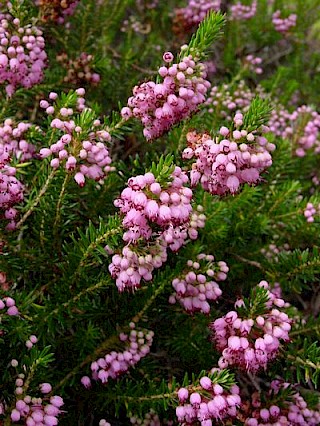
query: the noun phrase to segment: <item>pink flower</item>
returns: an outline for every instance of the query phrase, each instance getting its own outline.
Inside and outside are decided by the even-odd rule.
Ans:
[[[187,141],[190,141],[190,146],[184,150],[182,156],[185,161],[192,159],[196,161],[191,165],[190,176],[191,185],[195,186],[200,182],[203,188],[212,194],[219,195],[223,195],[229,192],[233,194],[238,191],[241,185],[246,182],[250,184],[260,181],[260,172],[271,166],[272,160],[270,152],[273,148],[267,143],[265,138],[259,137],[255,137],[255,142],[249,145],[245,143],[237,144],[243,139],[247,140],[247,132],[243,130],[241,132],[236,130],[231,133],[226,127],[222,127],[219,133],[228,136],[230,140],[226,139],[218,140],[219,136],[213,140],[209,139],[207,135],[199,135],[195,137],[194,132],[187,134]]]
[[[205,79],[206,75],[203,64],[198,63],[189,56],[183,58],[179,64],[173,64],[167,67],[161,67],[158,71],[162,81],[156,84],[151,81],[143,83],[133,89],[133,96],[129,98],[127,107],[123,108],[121,112],[123,118],[127,120],[132,116],[140,120],[144,127],[143,133],[147,140],[151,140],[160,136],[189,115],[196,110],[198,105],[204,102],[204,95],[211,84]],[[167,52],[162,56],[167,63],[172,63],[173,57],[172,52]]]
[[[59,408],[63,405],[64,405],[63,399],[59,396],[52,396],[50,399],[50,403],[54,406],[58,408]]]
[[[279,351],[281,341],[285,342],[289,341],[289,337],[288,332],[283,328],[291,329],[290,325],[291,321],[287,315],[279,310],[273,308],[277,298],[269,289],[268,283],[265,280],[259,283],[258,287],[263,288],[267,291],[268,301],[265,305],[265,311],[263,315],[259,315],[255,318],[246,318],[242,319],[236,312],[232,311],[221,318],[216,319],[210,326],[213,333],[213,339],[218,350],[222,352],[222,356],[219,361],[219,367],[235,365],[246,370],[255,372],[262,368],[266,368],[267,364],[276,357]],[[240,306],[237,302],[237,309],[246,310],[247,308],[244,302]],[[285,307],[285,302],[280,304]]]
[[[11,413],[11,419],[14,423],[15,422],[19,421],[21,416],[19,411],[15,409],[13,409]]]
[[[81,381],[82,385],[86,387],[86,388],[90,388],[91,386],[91,381],[89,377],[87,376],[83,376],[81,379]]]
[[[50,393],[52,390],[52,386],[48,383],[43,383],[39,385],[40,389],[40,391],[44,394]]]

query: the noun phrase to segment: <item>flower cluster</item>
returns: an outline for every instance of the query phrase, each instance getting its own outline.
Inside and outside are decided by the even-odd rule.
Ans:
[[[305,156],[307,152],[311,150],[316,154],[320,154],[320,115],[309,106],[304,105],[297,108],[294,112],[290,113],[285,109],[283,107],[279,106],[278,110],[273,112],[269,122],[270,130],[279,136],[292,140],[295,150],[295,154],[299,157]]]
[[[43,72],[47,61],[47,55],[45,51],[45,41],[42,35],[42,31],[35,26],[26,25],[21,27],[19,18],[14,18],[8,14],[0,14],[0,84],[6,83],[6,94],[11,97],[19,86],[30,88],[42,81],[44,76]]]
[[[152,223],[165,230],[169,225],[180,225],[188,222],[192,208],[191,204],[192,196],[192,190],[185,186],[188,181],[188,177],[179,167],[175,167],[172,173],[170,181],[162,186],[157,181],[153,173],[148,173],[135,177],[130,178],[128,182],[128,187],[122,191],[120,198],[115,201],[115,204],[125,216],[122,222],[123,226],[128,229],[122,238],[127,242],[134,242],[141,238],[150,239],[152,232]]]
[[[309,106],[302,106],[292,113],[290,117],[290,121],[295,129],[295,132],[292,134],[294,142],[298,139],[297,142],[296,155],[300,157],[305,156],[306,152],[313,149],[314,154],[320,154],[320,115]],[[297,135],[295,134],[297,131]]]
[[[260,297],[260,312],[252,312],[250,306],[253,306],[250,301],[238,300],[235,305],[237,311],[231,311],[224,316],[215,320],[210,326],[213,333],[213,340],[218,350],[222,352],[222,356],[219,361],[219,367],[222,368],[233,365],[245,370],[255,372],[262,368],[266,369],[267,363],[276,358],[280,348],[281,341],[285,342],[289,341],[289,332],[291,329],[291,320],[286,313],[278,309],[285,306],[284,300],[278,297],[269,290],[269,284],[265,281],[261,281],[258,286],[255,297]]]
[[[137,288],[141,285],[141,280],[150,281],[152,278],[152,273],[155,268],[160,268],[167,259],[166,245],[161,243],[163,242],[158,239],[152,244],[148,243],[147,252],[144,252],[144,243],[141,248],[137,245],[133,247],[125,246],[122,250],[121,254],[115,254],[112,258],[112,262],[109,266],[109,271],[112,277],[116,279],[116,284],[119,291],[122,291],[126,289],[131,289],[133,290]]]
[[[291,28],[296,26],[297,15],[295,14],[291,14],[286,18],[281,18],[281,12],[282,11],[278,10],[273,13],[272,18],[272,22],[276,31],[281,33],[283,34],[288,33]]]
[[[143,419],[140,418],[136,416],[131,415],[130,417],[130,421],[131,425],[148,426],[172,426],[173,422],[169,420],[164,419],[160,419],[158,415],[155,411],[151,409],[144,417]]]
[[[81,86],[87,84],[95,85],[100,82],[100,76],[98,73],[94,72],[92,67],[94,59],[93,55],[82,52],[78,58],[74,59],[70,59],[66,53],[63,53],[57,56],[57,60],[67,71],[67,73],[63,79],[65,83],[72,83],[72,85]]]
[[[99,422],[99,426],[111,426],[111,424],[104,419],[101,419]]]
[[[205,224],[205,217],[202,206],[198,206],[197,209],[192,211],[188,224],[177,226],[170,226],[163,232],[159,234],[154,233],[151,239],[147,241],[143,239],[134,244],[128,245],[123,248],[120,254],[115,254],[109,267],[112,277],[116,279],[116,284],[119,290],[129,289],[133,290],[141,286],[141,280],[150,281],[152,278],[152,273],[154,269],[159,268],[167,261],[167,250],[169,247],[171,251],[175,251],[179,250],[181,246],[185,244],[188,238],[195,240],[198,236],[197,228],[203,228]]]
[[[61,408],[64,403],[62,398],[59,396],[51,396],[50,399],[46,398],[37,398],[27,395],[23,399],[16,400],[15,408],[11,412],[11,421],[14,423],[19,422],[23,419],[24,424],[28,426],[38,426],[42,425],[47,426],[54,426],[58,424],[58,416],[62,413]],[[48,393],[43,391],[43,390],[47,391],[47,387],[43,387],[42,393]],[[16,380],[23,381],[22,377]],[[48,385],[47,383],[42,385]]]
[[[131,15],[128,19],[124,20],[120,29],[120,31],[125,33],[133,31],[134,32],[138,34],[149,34],[151,30],[151,26],[143,21],[139,20],[137,16],[133,15]]]
[[[173,279],[172,283],[175,293],[169,297],[169,303],[173,304],[178,301],[181,305],[188,313],[201,312],[207,315],[210,311],[209,301],[215,301],[223,293],[216,281],[224,281],[227,277],[227,273],[229,269],[225,262],[221,261],[214,264],[214,256],[202,253],[197,256],[197,260],[194,262],[191,260],[187,261],[188,271],[183,277]]]
[[[121,109],[121,114],[124,119],[128,119],[132,116],[139,119],[144,127],[143,133],[147,140],[151,140],[159,137],[174,125],[190,115],[205,99],[205,95],[211,84],[205,78],[206,76],[205,65],[198,61],[190,55],[182,58],[178,64],[172,62],[174,58],[172,52],[166,52],[163,56],[165,62],[173,64],[160,67],[158,71],[162,81],[156,84],[152,81],[146,82],[134,87],[133,92],[133,96],[128,99],[128,106]]]
[[[232,115],[236,112],[240,112],[243,114],[248,110],[253,99],[258,95],[262,98],[265,96],[261,87],[257,85],[256,92],[254,92],[248,88],[243,80],[241,80],[234,90],[231,85],[225,84],[220,87],[216,86],[212,87],[208,98],[205,103],[208,107],[208,113],[214,113],[217,118],[222,118],[231,121],[232,119]]]
[[[137,8],[143,11],[143,10],[148,9],[153,9],[157,8],[158,4],[159,4],[159,0],[136,0],[136,4]]]
[[[141,279],[148,281],[152,279],[152,272],[154,268],[159,268],[167,260],[167,248],[177,252],[187,239],[197,239],[197,228],[204,226],[204,215],[200,212],[193,212],[191,203],[192,199],[192,191],[184,185],[189,181],[187,176],[179,167],[175,167],[170,176],[160,185],[153,173],[149,172],[129,179],[127,188],[122,191],[120,198],[115,201],[115,206],[119,208],[123,216],[122,224],[124,229],[123,240],[127,244],[123,249],[121,254],[115,254],[109,267],[112,277],[116,279],[116,284],[120,292],[126,288],[134,289],[140,286]]]
[[[245,57],[245,64],[248,69],[253,72],[257,74],[262,74],[263,72],[263,70],[261,66],[262,62],[262,58],[254,56],[255,55],[250,54]]]
[[[131,416],[130,419],[130,421],[131,425],[150,426],[161,426],[161,423],[159,417],[156,412],[153,411],[155,410],[150,410],[150,412],[146,414],[143,420],[135,416]]]
[[[308,202],[304,211],[304,215],[308,223],[313,223],[314,221],[314,216],[319,216],[320,214],[320,204],[317,205],[319,206],[316,206],[312,203]]]
[[[257,0],[254,0],[250,6],[248,5],[244,5],[240,2],[238,2],[230,7],[230,19],[233,20],[246,20],[250,19],[256,15],[257,9]]]
[[[241,399],[239,395],[239,388],[235,385],[231,386],[230,391],[225,391],[222,386],[213,382],[209,377],[205,376],[200,379],[200,391],[190,393],[187,388],[180,388],[178,392],[178,396],[180,404],[176,409],[176,415],[179,422],[184,425],[195,425],[200,423],[203,426],[212,426],[212,421],[217,421],[221,422],[222,419],[236,417],[237,407],[241,404]]]
[[[88,114],[91,110],[85,107],[84,88],[76,89],[76,109],[64,106],[58,109],[56,106],[50,105],[47,100],[40,100],[40,107],[44,109],[49,116],[55,114],[55,118],[51,122],[51,127],[56,134],[60,134],[59,139],[47,148],[40,149],[40,156],[43,158],[54,156],[50,163],[52,168],[57,169],[63,163],[66,170],[71,172],[75,172],[74,179],[80,187],[84,186],[86,178],[93,179],[97,181],[103,180],[110,171],[115,170],[110,166],[111,160],[110,155],[105,143],[110,142],[111,138],[109,132],[105,130],[100,120],[96,119],[93,114]],[[49,96],[49,100],[55,100],[58,96],[52,92]],[[85,129],[78,124],[82,122],[85,126]]]
[[[193,28],[197,26],[203,21],[209,11],[219,11],[221,4],[221,0],[188,0],[187,6],[183,8],[178,8],[174,10],[174,23],[177,32],[181,33],[184,31],[189,31]]]
[[[319,177],[317,173],[313,172],[310,177],[311,177],[311,181],[313,186],[310,190],[310,193],[313,194],[314,194],[318,186],[319,188],[320,184],[320,180]]]
[[[292,134],[292,130],[290,126],[290,119],[291,115],[289,111],[285,109],[282,105],[277,105],[277,108],[273,109],[271,113],[268,125],[270,129],[270,131],[276,135],[277,136],[283,138],[285,138]]]
[[[15,176],[16,172],[16,168],[12,167],[8,164],[7,165],[2,157],[0,160],[0,209],[4,211],[4,218],[9,221],[6,227],[9,231],[15,229],[16,223],[17,213],[18,213],[14,206],[22,201],[24,197],[23,190],[24,192],[24,188],[22,184]]]
[[[58,417],[62,412],[60,409],[64,403],[62,398],[56,395],[54,396],[33,397],[25,393],[28,380],[24,373],[19,373],[15,381],[15,393],[17,396],[17,401],[15,402],[15,406],[11,411],[10,416],[12,423],[21,422],[27,426],[56,426],[58,423]],[[51,393],[52,387],[50,383],[40,383],[39,388],[40,392],[44,395]],[[11,366],[15,368],[19,365],[18,361],[15,359],[11,359]]]
[[[3,291],[8,291],[10,288],[10,283],[11,282],[7,281],[7,276],[5,272],[1,271],[0,272],[0,289]]]
[[[19,314],[18,308],[17,308],[15,303],[16,303],[14,299],[10,297],[2,297],[4,298],[0,298],[0,315],[2,315],[5,308],[6,310],[6,314],[10,316],[15,316]]]
[[[6,119],[2,125],[0,125],[0,161],[1,163],[9,161],[9,159],[13,157],[18,160],[22,162],[31,159],[34,155],[36,149],[34,145],[26,141],[26,133],[32,124],[21,122],[16,126],[12,119]]]
[[[91,364],[92,378],[95,380],[99,380],[103,383],[107,383],[110,378],[115,379],[126,372],[150,352],[154,334],[153,331],[143,330],[135,330],[135,323],[131,322],[130,325],[131,330],[129,334],[120,333],[119,340],[126,343],[126,349],[122,352],[113,351],[105,355],[105,358],[100,358]],[[91,380],[87,375],[81,378],[81,383],[87,388],[91,386]]]
[[[260,250],[261,252],[269,261],[278,262],[278,255],[283,252],[289,252],[290,250],[290,246],[286,243],[281,246],[275,245],[277,244],[271,243],[273,244],[269,244],[267,248],[264,248]]]
[[[254,184],[261,180],[260,173],[272,165],[272,158],[270,154],[275,148],[274,144],[269,143],[265,137],[258,136],[243,129],[233,131],[225,127],[221,127],[219,136],[213,141],[208,134],[199,135],[194,132],[188,132],[187,137],[188,146],[183,152],[181,157],[185,160],[197,160],[192,164],[190,175],[191,185],[194,186],[200,183],[205,190],[212,194],[219,195],[223,195],[229,193],[233,194],[240,190],[240,185],[245,183]],[[234,122],[237,128],[243,124],[243,114],[237,113],[234,118]]]
[[[38,342],[38,338],[34,335],[31,335],[28,340],[27,340],[25,344],[28,349],[30,349]]]
[[[279,282],[275,282],[272,287],[273,288],[269,288],[272,298],[279,299],[283,299],[283,292],[281,286]],[[288,308],[291,306],[289,302],[285,302],[283,306],[283,308]],[[296,322],[296,318],[294,317],[292,322],[294,323]]]
[[[278,380],[273,380],[270,385],[270,390],[261,399],[261,394],[254,392],[252,396],[250,404],[243,405],[243,418],[245,418],[245,426],[262,426],[266,425],[271,426],[285,425],[296,426],[315,426],[320,424],[320,411],[309,409],[307,403],[299,392],[289,383]],[[281,403],[279,405],[279,395],[284,390],[288,396],[286,400],[281,399]]]
[[[211,60],[207,60],[204,62],[205,68],[206,66],[207,75],[210,77],[217,73],[217,66],[215,61]]]
[[[79,0],[35,0],[35,4],[41,9],[42,20],[46,22],[48,21],[52,21],[56,22],[60,24],[64,23],[66,18],[74,14],[76,8],[79,3]]]

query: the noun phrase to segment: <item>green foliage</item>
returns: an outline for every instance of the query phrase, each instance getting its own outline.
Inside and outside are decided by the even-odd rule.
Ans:
[[[77,276],[81,273],[84,273],[84,268],[100,265],[105,262],[108,255],[104,248],[107,244],[111,247],[117,247],[119,243],[119,235],[121,231],[120,220],[119,216],[111,216],[107,222],[100,220],[98,229],[91,221],[86,229],[85,233],[80,229],[78,229],[78,236],[72,235],[71,238],[72,242],[64,246],[63,250],[68,257],[68,261],[62,263],[62,267],[67,266],[66,278],[70,277],[71,271],[74,271],[74,275]]]
[[[194,57],[205,58],[214,41],[218,40],[218,37],[222,35],[222,29],[225,22],[225,16],[218,12],[209,12],[205,19],[200,23],[198,29],[192,36],[187,48],[182,50],[180,54],[180,57],[188,56],[190,54],[194,56]]]
[[[161,156],[158,163],[153,162],[151,167],[151,171],[154,175],[156,179],[156,181],[160,183],[161,184],[159,185],[167,183],[170,178],[175,166],[173,163],[173,157],[174,156],[170,155],[165,156],[167,157]]]
[[[295,250],[287,253],[285,252],[279,253],[278,262],[271,265],[267,273],[270,276],[276,281],[280,281],[283,286],[284,290],[288,290],[297,292],[301,292],[309,284],[319,281],[320,267],[320,258],[318,249],[314,247],[313,251],[308,249],[304,250],[295,249]]]
[[[319,384],[320,370],[320,350],[318,342],[314,342],[310,345],[307,339],[305,339],[303,348],[302,349],[297,357],[293,359],[296,370],[297,379],[299,383],[303,380],[307,384],[310,380],[317,389]]]
[[[251,289],[250,298],[244,298],[243,303],[244,301],[244,306],[239,308],[239,313],[240,311],[241,316],[244,316],[248,318],[256,318],[257,316],[265,314],[267,307],[267,303],[269,299],[268,290],[262,287],[255,287],[257,288]]]
[[[255,98],[252,102],[248,111],[245,115],[243,121],[243,127],[249,132],[255,131],[263,125],[267,124],[272,109],[268,100],[263,99]]]
[[[22,360],[23,364],[28,365],[30,369],[30,371],[32,371],[36,368],[41,367],[47,367],[50,362],[51,364],[54,360],[54,354],[50,352],[51,348],[52,347],[48,346],[41,350],[41,351],[34,347],[32,347],[29,353],[29,356],[27,356]]]
[[[157,411],[162,410],[167,411],[178,402],[177,392],[180,387],[186,388],[191,392],[200,390],[199,382],[202,377],[206,376],[210,378],[214,384],[218,384],[227,390],[234,384],[234,375],[228,370],[219,371],[208,374],[205,370],[201,370],[197,376],[193,372],[191,375],[185,374],[180,385],[174,376],[169,385],[164,381],[159,382],[158,380],[150,386],[148,383],[148,391],[146,394],[146,389],[141,382],[132,386],[132,381],[122,380],[117,387],[117,391],[115,395],[116,412],[119,414],[121,407],[125,403],[127,411],[133,412],[140,417],[147,412],[151,402]],[[207,396],[207,392],[202,389],[203,396]],[[125,388],[125,394],[123,391]]]

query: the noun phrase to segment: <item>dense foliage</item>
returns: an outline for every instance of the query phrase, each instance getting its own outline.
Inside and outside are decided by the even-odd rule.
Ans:
[[[320,371],[320,234],[320,101],[320,0],[246,0],[240,1],[206,0],[14,0],[0,2],[0,354],[0,425],[202,425],[320,425],[319,377]]]

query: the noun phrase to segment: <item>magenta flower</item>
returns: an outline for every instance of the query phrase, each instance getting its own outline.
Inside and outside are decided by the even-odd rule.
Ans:
[[[123,118],[127,120],[132,116],[139,119],[142,123],[144,127],[143,133],[147,140],[151,140],[159,137],[173,126],[188,116],[197,109],[199,105],[205,101],[205,95],[211,84],[206,79],[206,72],[205,67],[202,63],[194,61],[196,60],[190,55],[183,58],[179,64],[174,63],[170,66],[162,66],[159,70],[159,75],[164,80],[157,84],[152,81],[146,82],[134,87],[133,92],[133,96],[128,99],[128,105],[122,109],[121,113]],[[173,61],[173,56],[171,52],[164,53],[164,59],[166,63]]]
[[[281,342],[289,342],[289,333],[292,321],[285,312],[281,312],[279,308],[285,306],[285,302],[269,290],[269,284],[265,281],[261,281],[258,286],[267,289],[268,300],[265,305],[265,313],[252,318],[244,318],[236,311],[231,311],[223,317],[215,320],[210,326],[213,333],[213,340],[217,348],[222,354],[219,363],[220,368],[225,368],[228,366],[237,366],[242,369],[255,372],[262,368],[266,368],[268,363],[279,354]],[[246,307],[245,302],[235,304],[240,313]]]

